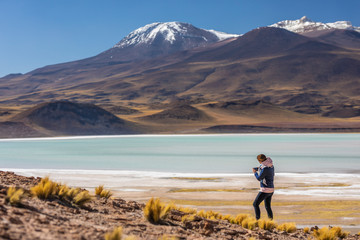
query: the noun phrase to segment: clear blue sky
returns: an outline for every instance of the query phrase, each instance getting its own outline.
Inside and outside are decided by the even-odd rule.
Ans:
[[[360,26],[360,0],[300,0],[295,1],[287,0],[250,0],[246,1],[236,0],[134,0],[0,0],[0,77],[12,73],[24,73],[46,65],[76,60],[92,56],[110,48],[129,33],[137,28],[153,22],[181,21],[190,23],[197,27],[208,29],[213,29],[229,33],[241,34],[261,26],[266,26],[279,21],[288,19],[293,20],[298,19],[305,15],[314,21],[331,22],[342,20],[349,20],[356,26]]]

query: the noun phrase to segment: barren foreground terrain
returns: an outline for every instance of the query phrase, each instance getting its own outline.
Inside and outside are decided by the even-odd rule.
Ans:
[[[181,217],[186,213],[172,209],[164,220],[156,224],[148,222],[144,217],[143,211],[144,205],[133,201],[127,201],[117,198],[111,199],[95,198],[81,207],[69,204],[58,198],[46,200],[40,200],[36,198],[26,197],[18,206],[12,206],[6,203],[6,192],[11,185],[23,188],[26,192],[41,180],[38,178],[18,176],[10,172],[0,172],[0,239],[104,239],[105,234],[116,227],[122,226],[124,236],[133,236],[133,239],[167,239],[174,237],[180,239],[248,239],[252,237],[256,239],[311,239],[312,231],[306,234],[302,228],[291,233],[274,229],[270,231],[256,229],[250,230],[224,220],[211,220],[199,217],[186,221],[181,221]],[[346,239],[359,239],[359,235],[349,235]]]

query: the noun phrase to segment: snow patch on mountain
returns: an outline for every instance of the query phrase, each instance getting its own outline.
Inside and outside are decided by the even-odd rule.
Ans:
[[[230,34],[214,30],[208,30],[202,29],[211,33],[212,33],[219,38],[219,42],[220,41],[230,38],[242,36],[242,33],[241,35],[235,34]]]
[[[272,27],[283,28],[290,31],[297,33],[304,33],[314,31],[332,29],[341,29],[352,30],[360,32],[360,27],[356,27],[351,24],[351,22],[347,21],[339,21],[332,23],[328,23],[316,22],[311,20],[305,16],[300,19],[296,20],[285,20],[271,25],[268,27]]]
[[[211,34],[216,37],[220,41],[225,39],[240,36],[235,34],[229,34],[213,30],[208,30],[197,28],[188,23],[174,22],[166,22],[164,23],[158,22],[156,23],[148,24],[133,31],[127,36],[114,46],[114,48],[123,48],[136,45],[143,44],[151,44],[159,35],[163,37],[165,41],[166,41],[172,44],[179,38],[191,38],[198,37],[203,38],[206,42],[208,39],[200,32],[204,31]]]

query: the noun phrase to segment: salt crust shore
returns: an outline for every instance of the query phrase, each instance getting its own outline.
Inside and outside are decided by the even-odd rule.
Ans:
[[[96,187],[100,184],[104,185],[123,197],[127,195],[139,197],[144,199],[158,194],[164,197],[170,190],[180,188],[193,189],[255,189],[259,186],[252,174],[192,173],[181,173],[161,172],[106,170],[41,169],[0,169],[3,171],[10,171],[23,176],[34,176],[39,177],[50,176],[53,180],[62,182],[71,186],[92,189]],[[288,200],[295,199],[310,199],[318,200],[322,198],[326,198],[326,200],[356,200],[360,199],[360,174],[332,173],[278,173],[275,178],[276,186],[276,195]],[[250,191],[245,191],[236,194],[236,199],[248,199],[254,194]],[[203,197],[208,200],[208,195]],[[213,178],[208,180],[205,178]],[[170,196],[175,194],[167,194]]]

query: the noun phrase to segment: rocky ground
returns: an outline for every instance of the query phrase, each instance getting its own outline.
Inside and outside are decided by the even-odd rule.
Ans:
[[[236,224],[231,224],[226,221],[220,220],[209,220],[198,217],[193,220],[185,223],[181,222],[181,218],[185,213],[176,210],[172,210],[166,219],[160,224],[153,224],[149,222],[144,218],[143,211],[144,205],[133,201],[126,201],[118,198],[112,199],[97,198],[95,197],[88,203],[81,207],[71,205],[58,199],[48,200],[42,200],[28,196],[22,202],[20,206],[12,206],[6,203],[5,199],[8,187],[13,186],[24,188],[26,192],[41,180],[38,178],[31,178],[20,176],[10,172],[0,172],[0,239],[104,239],[105,234],[112,231],[116,227],[122,226],[125,237],[133,236],[137,239],[158,239],[164,236],[171,237],[175,237],[179,239],[248,239],[252,237],[256,239],[312,239],[311,233],[305,233],[301,228],[293,233],[288,233],[276,230],[268,231],[256,229],[252,231],[244,228]],[[359,235],[349,235],[347,239],[360,239]]]

